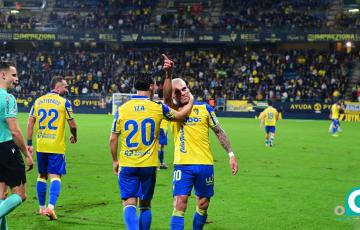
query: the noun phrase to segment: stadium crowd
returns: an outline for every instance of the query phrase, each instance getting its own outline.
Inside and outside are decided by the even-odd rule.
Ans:
[[[224,1],[223,12],[219,19],[219,23],[217,26],[220,28],[225,28],[230,31],[252,29],[256,30],[263,29],[271,29],[302,30],[315,30],[326,27],[325,11],[330,2],[326,0],[310,1],[312,0],[301,0],[285,1],[279,0],[273,1],[267,0],[259,1],[251,0],[249,1]]]
[[[320,29],[330,29],[326,16],[330,0],[292,0],[288,1],[280,0],[273,1],[269,0],[255,1],[256,0],[244,1],[224,0],[220,15],[216,20],[212,14],[211,4],[207,1],[191,4],[178,4],[174,9],[160,13],[154,11],[157,1],[143,0],[133,0],[101,1],[97,0],[87,1],[78,0],[74,1],[66,0],[57,0],[45,23],[43,14],[26,15],[21,13],[16,15],[0,12],[0,29],[9,30],[22,30],[33,29],[48,30],[63,29],[67,30],[92,29],[117,31],[128,30],[158,29],[163,30],[185,30],[194,32],[202,29],[207,30],[211,29],[232,31],[253,30],[289,30],[312,31]],[[350,28],[354,29],[359,28],[360,22],[358,15],[340,14],[337,18],[336,27],[344,29]]]
[[[166,51],[176,62],[175,75],[186,80],[192,92],[196,95],[198,100],[206,100],[219,98],[232,99],[254,99],[258,100],[267,99],[287,101],[304,100],[329,100],[338,98],[344,95],[346,85],[352,70],[353,55],[340,52],[331,53],[312,50],[306,52],[297,50],[276,52],[269,49],[260,49],[256,51],[245,48],[216,48],[189,50],[177,49],[170,49]],[[1,59],[15,60],[22,80],[20,84],[15,89],[17,95],[39,95],[48,91],[49,83],[52,76],[57,75],[65,76],[69,81],[71,95],[110,95],[115,92],[128,93],[136,93],[133,85],[134,79],[142,74],[152,74],[162,89],[161,50],[155,49],[137,49],[129,48],[114,52],[92,52],[78,50],[74,52],[57,50],[52,52],[31,52],[1,53]]]

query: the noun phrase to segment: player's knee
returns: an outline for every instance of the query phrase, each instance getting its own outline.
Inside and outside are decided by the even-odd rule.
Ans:
[[[48,174],[43,174],[39,173],[38,176],[38,178],[45,180],[49,179],[48,178]]]
[[[187,198],[181,197],[176,197],[175,200],[176,198],[175,203],[175,209],[179,211],[185,212],[185,211],[187,207]]]
[[[209,206],[209,201],[210,203],[209,199],[205,198],[200,198],[197,203],[197,207],[202,210],[207,210]]]
[[[24,194],[20,194],[20,196],[23,202],[27,199],[27,197],[26,193],[22,193]]]
[[[150,209],[151,205],[151,201],[149,200],[140,200],[139,202],[139,206],[144,209]]]
[[[25,201],[27,198],[25,186],[25,184],[21,184],[20,186],[13,187],[12,189],[12,193],[19,195],[21,197],[22,201]]]
[[[128,198],[123,200],[123,205],[124,207],[130,205],[136,206],[137,204],[137,199],[135,198]]]
[[[25,191],[21,190],[14,192],[16,194],[20,196],[23,202],[24,201],[27,199],[27,195]]]

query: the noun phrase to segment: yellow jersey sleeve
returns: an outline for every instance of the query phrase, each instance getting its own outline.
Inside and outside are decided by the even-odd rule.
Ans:
[[[207,112],[209,113],[208,123],[211,128],[215,127],[218,123],[218,119],[217,118],[214,110],[210,105],[206,104],[205,104]]]
[[[72,108],[71,103],[70,101],[66,99],[65,105],[65,109],[66,113],[65,114],[66,119],[69,120],[73,119],[73,115],[74,116]]]

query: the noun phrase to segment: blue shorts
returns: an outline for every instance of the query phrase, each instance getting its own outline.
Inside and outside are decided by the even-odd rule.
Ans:
[[[173,196],[182,195],[190,195],[193,187],[195,191],[195,195],[199,197],[204,197],[211,198],[214,194],[214,169],[213,165],[174,165],[173,184]]]
[[[339,119],[332,119],[333,126],[336,127],[340,126],[340,122]]]
[[[275,126],[265,126],[265,132],[268,133],[275,133]]]
[[[41,174],[50,174],[65,175],[66,173],[66,164],[65,155],[63,154],[45,153],[37,152],[37,154],[38,172]]]
[[[120,171],[118,179],[118,183],[120,190],[121,195],[121,199],[125,200],[125,199],[133,197],[137,197],[141,200],[152,200],[156,181],[156,175],[157,167],[121,167],[121,171]]]
[[[168,141],[167,136],[167,132],[164,131],[164,129],[160,128],[159,139],[159,144],[162,145],[167,145],[167,139]]]

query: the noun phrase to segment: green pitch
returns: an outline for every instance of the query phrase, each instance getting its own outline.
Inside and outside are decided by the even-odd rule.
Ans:
[[[344,205],[345,197],[348,191],[360,184],[360,149],[359,145],[360,135],[360,123],[342,123],[343,132],[337,137],[333,137],[328,133],[329,121],[309,121],[283,120],[279,122],[274,148],[265,148],[263,137],[263,130],[259,128],[259,121],[254,119],[220,118],[221,124],[229,136],[240,167],[239,175],[231,176],[227,155],[211,133],[211,138],[215,160],[215,195],[210,204],[208,223],[204,228],[213,230],[228,229],[360,229],[360,219],[340,218],[334,214],[334,208],[339,205]],[[112,162],[108,146],[112,117],[107,115],[76,115],[78,127],[78,142],[75,146],[68,143],[67,160],[67,175],[63,178],[61,194],[56,209],[59,220],[50,222],[44,217],[37,215],[38,207],[35,190],[36,168],[28,176],[28,200],[8,217],[9,229],[124,229],[122,209],[116,177],[112,172]],[[169,170],[158,171],[157,183],[152,207],[153,213],[152,229],[168,229],[172,210],[172,153],[173,145],[171,144],[166,148],[165,161],[171,166]],[[191,229],[192,216],[195,209],[195,198],[191,196],[185,218],[185,229]],[[20,114],[20,125],[25,131],[26,121],[26,114]]]

